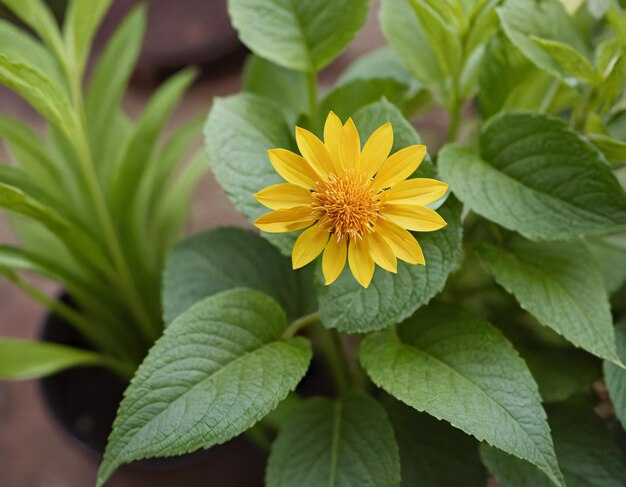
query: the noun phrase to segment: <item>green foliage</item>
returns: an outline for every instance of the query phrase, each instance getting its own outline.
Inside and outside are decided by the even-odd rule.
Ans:
[[[614,406],[616,415],[624,428],[626,428],[626,371],[622,368],[611,362],[605,361],[603,365],[606,380],[606,384],[609,394]],[[615,328],[617,352],[622,361],[626,360],[626,320],[622,320]]]
[[[314,398],[304,401],[282,426],[271,450],[266,477],[266,486],[271,487],[294,486],[310,487],[327,486],[347,487],[355,485],[366,486],[400,486],[400,462],[392,428],[382,407],[372,398],[362,392],[349,392],[335,400],[324,398]]]
[[[398,337],[387,331],[370,335],[363,341],[359,353],[360,361],[375,384],[419,411],[425,411],[439,419],[443,419],[465,432],[502,450],[533,463],[546,473],[556,485],[564,485],[555,457],[548,427],[536,384],[522,359],[502,334],[488,323],[449,304],[439,304],[422,309],[398,328]]]
[[[310,345],[305,338],[280,339],[286,327],[285,314],[272,299],[257,291],[234,289],[217,294],[197,303],[181,315],[167,328],[137,371],[121,404],[98,476],[97,486],[103,485],[116,468],[130,461],[158,456],[173,456],[222,443],[236,436],[252,426],[277,406],[297,384],[306,372],[311,356]]]
[[[369,0],[340,0],[329,2],[322,0],[229,0],[229,10],[233,24],[237,30],[240,38],[254,53],[279,65],[301,72],[315,72],[326,66],[329,62],[342,52],[365,21],[369,5]]]
[[[439,155],[439,167],[443,179],[449,183],[453,192],[475,212],[504,227],[518,232],[532,240],[560,240],[613,231],[626,228],[626,194],[597,150],[560,120],[535,114],[512,113],[495,117],[481,129],[480,156],[459,146],[446,146]]]
[[[548,415],[559,464],[568,487],[583,487],[595,486],[599,487],[620,486],[626,482],[626,468],[621,451],[614,442],[604,424],[591,410],[579,405],[565,403],[548,407]],[[502,487],[546,487],[552,485],[547,477],[534,466],[484,444],[481,447],[481,456]]]

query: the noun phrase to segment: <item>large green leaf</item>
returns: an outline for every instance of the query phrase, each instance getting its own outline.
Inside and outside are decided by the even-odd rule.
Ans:
[[[320,70],[336,57],[348,44],[366,20],[369,7],[369,0],[335,0],[331,2],[324,0],[229,0],[228,5],[232,23],[237,30],[240,38],[254,53],[275,63],[294,70],[306,72],[314,72]]]
[[[480,139],[480,157],[469,150],[448,144],[439,154],[439,170],[444,180],[449,183],[453,192],[475,212],[511,230],[517,231],[532,240],[568,240],[584,235],[604,233],[626,228],[626,194],[599,152],[578,134],[569,129],[564,121],[536,114],[506,113],[495,117],[482,128]]]
[[[619,290],[626,282],[626,265],[623,263],[626,262],[626,233],[621,234],[609,235],[601,238],[588,239],[586,243],[590,250],[599,269],[603,276],[606,290],[610,295]]]
[[[300,114],[305,112],[308,108],[308,93],[306,74],[288,69],[257,56],[251,54],[246,63],[243,78],[243,91],[265,97],[280,105],[287,118],[291,121],[295,122]]]
[[[442,77],[442,73],[437,61],[436,55],[431,47],[409,0],[383,0],[380,12],[380,20],[384,34],[390,46],[394,50],[405,67],[417,80],[427,86],[434,86]]]
[[[268,99],[253,94],[240,94],[229,98],[215,100],[205,128],[205,144],[214,175],[236,208],[251,221],[270,211],[254,199],[254,194],[264,188],[284,181],[273,168],[267,155],[267,150],[274,148],[294,148],[290,129],[284,119],[280,106]],[[284,253],[289,256],[297,234],[268,234],[264,235]]]
[[[521,306],[541,322],[563,336],[572,343],[602,358],[617,360],[613,327],[608,298],[603,281],[590,253],[582,242],[566,242],[534,243],[514,235],[503,248],[484,243],[477,252],[481,260],[500,285],[515,296]]]
[[[394,274],[377,268],[369,288],[363,288],[346,268],[337,281],[330,286],[320,287],[319,296],[321,319],[325,326],[349,333],[359,333],[386,328],[400,322],[411,315],[416,309],[426,304],[443,289],[448,276],[456,267],[460,255],[462,239],[462,228],[460,222],[461,207],[457,200],[450,198],[438,211],[448,224],[445,228],[436,232],[415,235],[423,250],[426,262],[425,266],[411,265],[398,261],[398,273]]]
[[[362,79],[376,79],[380,78],[393,79],[408,86],[414,91],[418,90],[421,86],[402,64],[396,53],[390,47],[386,46],[365,54],[357,58],[342,74],[337,83],[339,85],[344,85],[351,81]]]
[[[402,487],[409,487],[485,487],[485,473],[478,454],[478,443],[474,439],[443,421],[440,421],[425,413],[420,413],[387,395],[383,403],[393,425],[400,452]]]
[[[303,271],[293,271],[290,260],[282,255],[279,251],[255,233],[237,228],[220,228],[195,235],[178,244],[171,253],[165,269],[163,291],[164,320],[168,324],[197,301],[224,290],[236,287],[245,287],[261,291],[273,297],[286,311],[289,318],[294,319],[311,310],[306,309],[308,289],[305,285]]]
[[[266,486],[271,487],[350,487],[356,485],[367,487],[391,487],[400,485],[400,461],[392,427],[382,407],[372,397],[360,392],[350,392],[337,399],[315,398],[305,401],[284,423],[272,447],[266,475]]]
[[[625,430],[626,428],[626,370],[606,360],[603,365],[607,389],[615,410],[615,413]],[[623,319],[615,328],[617,352],[622,361],[626,363],[626,319]]]
[[[360,361],[375,384],[419,411],[424,411],[496,447],[539,466],[558,485],[564,485],[556,460],[547,423],[536,384],[525,364],[508,340],[495,328],[485,321],[449,304],[438,304],[422,309],[398,327],[398,337],[389,331],[372,334],[363,341],[359,353]]]
[[[548,414],[558,461],[568,487],[618,487],[626,485],[626,468],[624,464],[623,456],[600,418],[584,406],[564,403],[548,407]],[[483,444],[481,448],[481,457],[493,474],[501,487],[547,487],[551,485],[547,477],[534,466],[498,450]]]
[[[145,458],[178,455],[225,442],[248,429],[278,405],[298,383],[306,371],[311,357],[310,345],[306,339],[300,337],[284,341],[280,338],[286,327],[285,314],[272,299],[255,290],[235,289],[212,296],[196,304],[170,325],[152,348],[133,379],[120,406],[98,475],[97,485],[102,486],[113,472],[122,464]]]
[[[39,378],[51,375],[69,368],[83,366],[103,365],[106,361],[104,357],[96,353],[68,346],[24,340],[1,338],[0,343],[0,379],[22,380]]]
[[[584,56],[587,52],[587,48],[562,4],[559,0],[539,0],[535,1],[519,0],[508,0],[498,10],[502,27],[508,37],[524,54],[530,60],[539,67],[558,76],[565,74],[561,63],[555,59],[555,50],[558,50],[560,57],[566,49],[578,51],[577,55]],[[546,42],[549,47],[545,48]]]

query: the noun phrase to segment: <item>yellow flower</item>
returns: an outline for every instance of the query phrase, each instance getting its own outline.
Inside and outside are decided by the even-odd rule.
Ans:
[[[324,142],[305,129],[296,126],[296,141],[302,156],[284,149],[273,149],[268,151],[270,161],[275,169],[287,182],[267,187],[254,195],[258,201],[273,211],[262,216],[255,221],[256,226],[266,232],[290,232],[307,228],[298,238],[292,252],[293,269],[297,269],[311,262],[323,252],[322,267],[327,286],[336,280],[344,268],[346,259],[355,278],[364,287],[368,287],[374,272],[375,264],[390,272],[397,272],[397,258],[412,264],[426,264],[420,245],[408,230],[421,232],[436,231],[447,224],[438,213],[424,206],[442,197],[447,190],[447,184],[431,179],[419,178],[407,179],[419,166],[426,154],[426,146],[414,145],[400,150],[389,156],[393,143],[393,131],[390,123],[383,125],[372,134],[361,150],[359,134],[351,118],[343,125],[335,113],[329,112],[324,128]]]

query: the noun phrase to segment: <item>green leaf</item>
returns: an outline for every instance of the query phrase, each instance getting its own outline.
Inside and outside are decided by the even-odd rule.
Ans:
[[[420,413],[389,396],[385,396],[383,404],[393,425],[400,452],[402,487],[418,486],[423,487],[485,487],[485,473],[478,454],[478,443],[474,439],[448,424],[424,413]]]
[[[129,141],[124,154],[118,164],[116,176],[110,196],[111,200],[112,213],[119,219],[128,215],[136,194],[136,189],[149,166],[156,143],[170,115],[186,89],[189,87],[196,75],[194,70],[189,69],[180,72],[167,80],[152,97],[148,105],[144,111]]]
[[[251,54],[245,65],[243,77],[243,91],[265,97],[280,105],[288,120],[295,123],[299,115],[307,111],[308,107],[308,92],[306,76],[300,72],[288,69],[257,56]]]
[[[101,155],[108,144],[121,144],[120,140],[114,138],[115,134],[114,128],[116,115],[129,79],[135,66],[140,50],[146,22],[145,13],[145,7],[140,5],[131,11],[112,35],[103,52],[99,57],[90,79],[85,100],[87,121],[93,136],[92,141],[94,154],[98,156],[98,166],[104,165]],[[108,168],[97,167],[100,172]]]
[[[240,94],[224,99],[216,99],[205,127],[205,144],[215,177],[237,209],[241,213],[251,221],[270,211],[254,199],[254,194],[264,188],[284,181],[273,168],[267,155],[267,150],[273,148],[293,148],[292,131],[285,122],[280,106],[267,99],[253,94]],[[289,255],[297,234],[263,234],[268,240],[279,247],[284,254]]]
[[[56,21],[48,6],[43,0],[0,0],[0,2],[10,9],[17,17],[34,31],[53,51],[60,60],[65,60],[65,50]]]
[[[227,289],[238,287],[245,287],[264,292],[274,298],[285,309],[289,319],[295,319],[310,311],[306,309],[307,289],[302,272],[293,271],[290,260],[282,255],[277,249],[253,232],[237,228],[219,228],[198,234],[186,239],[175,247],[168,260],[164,274],[163,295],[164,319],[166,323],[170,323],[184,311],[199,300]]]
[[[443,2],[430,2],[427,0],[410,0],[411,5],[432,51],[433,51],[439,67],[439,71],[446,75],[453,75],[461,71],[462,65],[461,65],[463,50],[461,43],[460,37],[453,27],[434,9],[431,5],[441,5]]]
[[[380,14],[380,20],[383,32],[390,46],[395,52],[408,71],[420,82],[429,87],[437,86],[438,82],[443,78],[436,56],[421,26],[409,0],[382,0]]]
[[[22,380],[35,379],[48,376],[69,368],[82,366],[101,365],[105,362],[104,357],[98,354],[77,348],[61,345],[6,338],[0,338],[0,379]]]
[[[599,83],[600,79],[591,61],[578,51],[569,45],[562,42],[546,39],[535,36],[531,36],[531,40],[540,47],[547,53],[554,63],[559,72],[564,78],[573,77],[577,78],[592,86]]]
[[[112,0],[71,0],[67,10],[64,26],[64,36],[66,45],[78,75],[80,77],[84,70],[91,47],[92,41],[103,17],[110,5]]]
[[[74,132],[75,119],[70,107],[69,101],[64,88],[56,84],[40,70],[33,66],[13,59],[2,52],[0,58],[0,82],[19,95],[47,120],[61,130],[67,137],[71,137]]]
[[[364,79],[357,79],[338,86],[324,97],[320,104],[320,117],[324,120],[330,111],[333,111],[343,120],[353,116],[360,109],[367,105],[377,102],[383,97],[393,104],[402,107],[408,90],[407,85],[394,79],[393,78],[382,78]]]
[[[588,239],[587,244],[599,269],[602,274],[607,292],[611,295],[620,289],[626,282],[626,267],[623,262],[626,262],[626,234],[616,234],[600,238]]]
[[[356,485],[366,487],[391,487],[400,485],[400,461],[392,427],[382,407],[372,397],[360,392],[350,392],[337,399],[315,398],[304,401],[283,425],[271,449],[266,476],[266,486],[271,487],[299,486],[304,487],[348,487]]]
[[[626,142],[624,142],[603,134],[589,134],[588,137],[591,142],[600,150],[609,162],[616,165],[621,165],[626,164]]]
[[[417,82],[413,76],[403,66],[395,52],[390,47],[382,47],[358,57],[342,74],[336,85],[344,85],[351,81],[360,80],[377,79],[381,78],[386,79],[393,79],[409,87],[411,91],[417,91],[421,88],[421,84]]]
[[[565,240],[587,235],[617,231],[626,227],[626,194],[602,157],[597,150],[560,120],[536,114],[506,113],[491,119],[482,129],[480,139],[481,158],[468,150],[455,145],[444,146],[439,155],[439,171],[454,193],[475,212],[504,227],[518,232],[532,240]]]
[[[298,71],[307,72],[318,71],[339,55],[352,39],[366,20],[369,8],[369,0],[337,0],[330,2],[323,0],[229,0],[228,5],[232,22],[239,34],[240,39],[256,54],[284,67]]]
[[[621,453],[601,419],[584,406],[572,404],[559,404],[548,407],[548,414],[558,460],[568,487],[618,487],[626,484],[626,470]],[[545,475],[532,465],[486,445],[481,445],[481,457],[493,474],[501,487],[547,487],[551,484]]]
[[[623,428],[626,429],[626,370],[609,361],[604,361],[603,366],[607,389],[617,417],[621,423]],[[615,327],[616,345],[618,354],[622,361],[626,361],[626,319],[624,319]]]
[[[522,307],[535,317],[539,322],[555,331],[577,346],[599,357],[617,361],[613,328],[608,299],[602,278],[591,255],[582,242],[566,242],[534,243],[514,235],[504,248],[486,244],[481,245],[477,251],[480,259],[499,284],[516,297]]]
[[[370,287],[364,288],[358,283],[347,268],[336,282],[329,286],[319,286],[318,294],[321,319],[324,326],[348,333],[360,333],[387,328],[402,321],[414,313],[417,309],[426,304],[443,289],[449,274],[456,269],[461,250],[462,238],[462,227],[460,223],[461,206],[456,199],[450,198],[438,211],[448,224],[444,229],[432,233],[415,234],[423,250],[426,262],[426,266],[412,265],[398,261],[398,273],[393,274],[382,269],[376,269]]]
[[[359,360],[375,384],[419,411],[424,411],[496,447],[539,466],[558,485],[564,485],[556,460],[547,423],[536,384],[522,359],[504,336],[488,323],[450,304],[438,304],[421,310],[398,327],[398,337],[387,331],[370,335],[362,342],[359,354]]]
[[[557,76],[563,76],[562,65],[565,47],[559,46],[555,47],[550,41],[556,41],[562,44],[566,44],[572,50],[584,57],[587,53],[587,48],[562,4],[559,0],[538,0],[534,1],[520,0],[510,0],[497,9],[501,22],[502,28],[513,44],[522,51],[524,55],[540,68]],[[546,41],[549,47],[545,49],[541,42]],[[535,42],[534,38],[540,38],[539,43]],[[570,59],[572,55],[568,48],[568,55]],[[559,62],[555,61],[554,56],[558,56]]]
[[[133,379],[120,406],[98,475],[97,486],[102,486],[114,471],[122,464],[145,458],[179,455],[225,442],[249,428],[276,407],[298,383],[306,371],[311,357],[309,341],[300,337],[284,341],[279,338],[286,328],[285,314],[272,299],[254,290],[235,289],[212,296],[194,305],[169,326],[152,348]]]

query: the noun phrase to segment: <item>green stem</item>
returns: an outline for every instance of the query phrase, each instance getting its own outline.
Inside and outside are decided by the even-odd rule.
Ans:
[[[456,142],[460,126],[462,105],[462,102],[457,98],[456,91],[453,96],[454,98],[451,109],[449,111],[449,115],[450,119],[448,129],[447,142]]]
[[[136,366],[130,362],[119,360],[109,356],[104,356],[102,362],[103,366],[104,366],[124,379],[130,380],[134,375],[136,370]]]
[[[290,324],[281,337],[286,340],[292,338],[300,330],[305,327],[318,321],[319,321],[320,317],[319,311],[304,316],[296,320]]]
[[[338,394],[344,393],[349,387],[352,379],[349,366],[341,340],[340,336],[336,330],[330,330],[320,327],[321,333],[317,333],[317,343],[321,352],[325,359],[335,383],[336,389]]]
[[[307,74],[307,83],[308,105],[308,110],[309,116],[311,120],[313,131],[316,131],[319,127],[319,118],[317,96],[317,77],[315,71],[311,71],[311,72]]]

